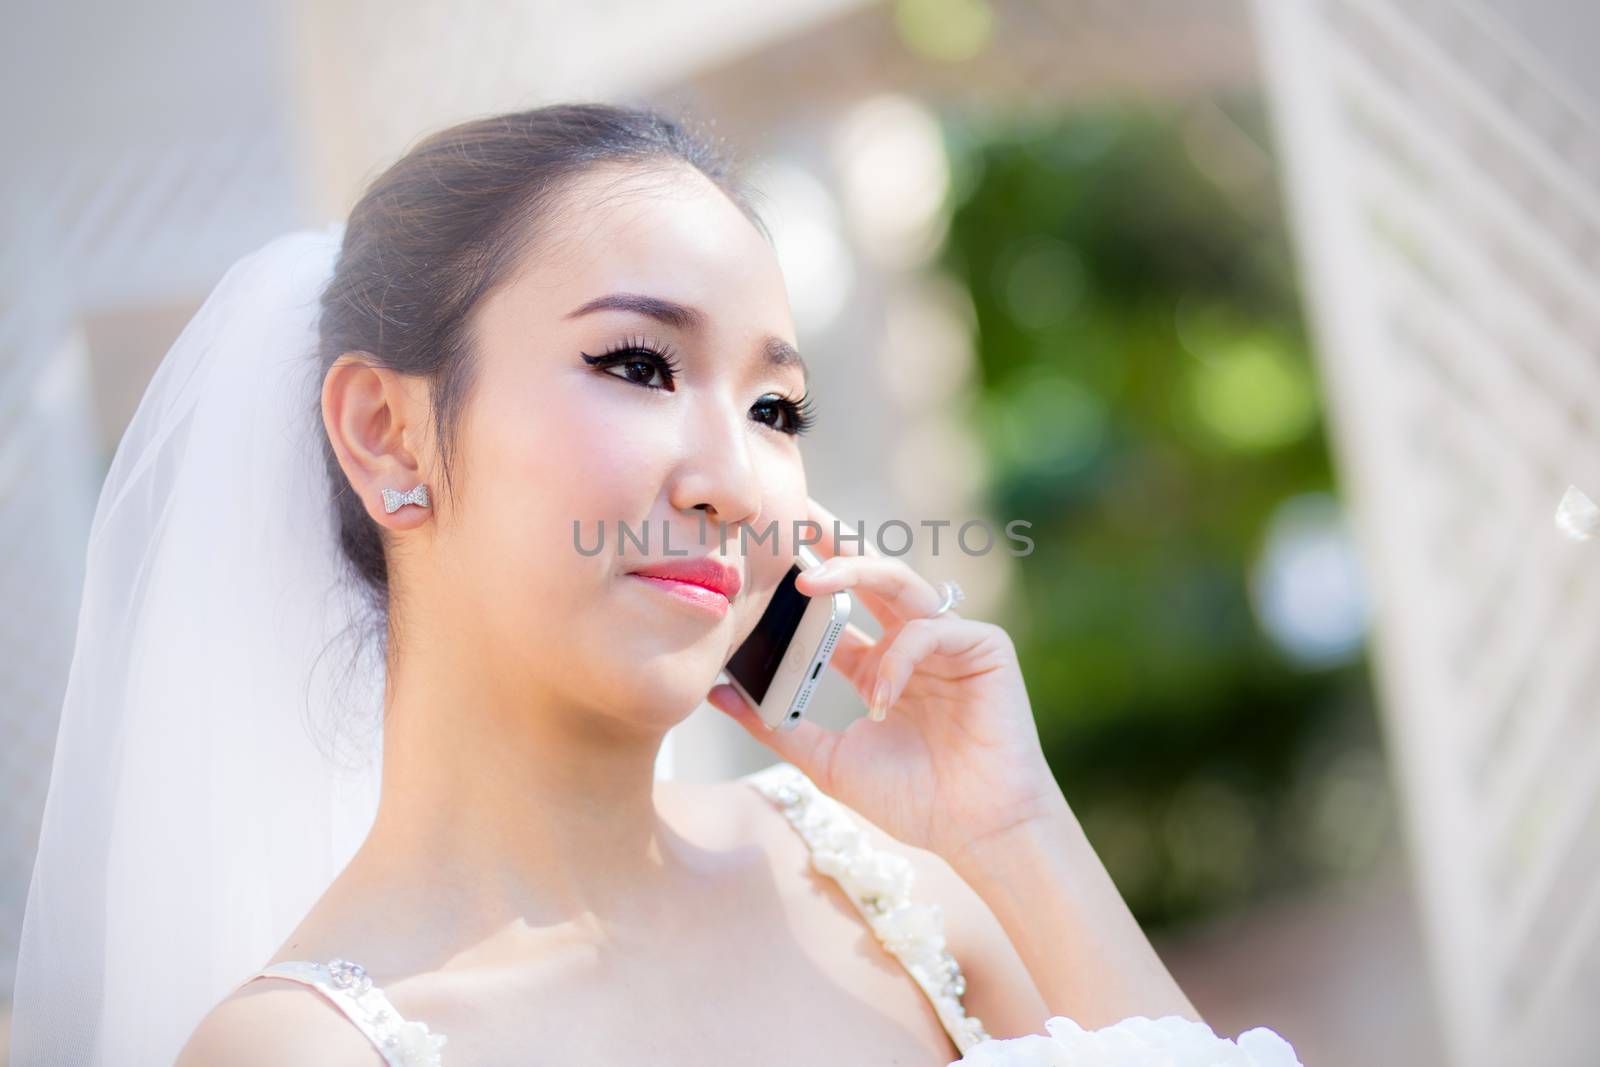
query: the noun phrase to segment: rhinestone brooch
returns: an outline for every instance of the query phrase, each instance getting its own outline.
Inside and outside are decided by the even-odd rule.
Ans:
[[[385,1051],[385,1058],[402,1067],[442,1067],[441,1049],[447,1042],[446,1034],[433,1034],[425,1022],[404,1020],[394,1009],[383,992],[373,985],[373,980],[360,964],[344,959],[332,959],[323,966],[327,973],[327,986],[346,997],[362,1017]]]

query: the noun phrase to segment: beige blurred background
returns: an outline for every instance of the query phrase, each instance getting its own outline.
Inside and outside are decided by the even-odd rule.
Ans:
[[[1361,855],[1323,877],[1161,915],[1152,928],[1164,958],[1219,1033],[1271,1024],[1312,1064],[1600,1064],[1600,1025],[1585,1010],[1600,989],[1600,549],[1557,539],[1549,515],[1568,481],[1600,493],[1600,314],[1590,296],[1600,260],[1600,83],[1588,55],[1600,17],[1579,3],[1433,0],[834,0],[443,4],[434,0],[228,0],[205,6],[150,1],[14,6],[7,17],[0,360],[0,505],[9,547],[0,569],[0,1065],[11,976],[72,641],[85,535],[104,468],[154,366],[229,263],[282,231],[340,218],[370,178],[426,131],[481,113],[571,99],[648,101],[713,120],[765,190],[801,336],[829,428],[805,453],[812,490],[838,514],[862,517],[998,515],[987,437],[966,418],[993,379],[1000,342],[944,250],[973,239],[959,211],[975,177],[950,150],[950,116],[965,130],[1136,106],[1173,117],[1193,160],[1288,233],[1316,362],[1317,448],[1332,457],[1347,547],[1361,562],[1301,591],[1298,610],[1318,626],[1359,598],[1357,671],[1371,681],[1373,736],[1314,784],[1328,832]],[[942,556],[936,569],[963,582],[967,614],[1034,625],[1025,560]],[[744,772],[771,756],[705,707],[672,734],[677,774],[706,780]],[[861,713],[856,696],[831,677],[815,716],[836,726]],[[1218,103],[1258,99],[1271,122],[1263,140]],[[1040,636],[1024,664],[1031,678],[1073,661]],[[1245,377],[1242,396],[1252,412],[1293,398]],[[1126,840],[1108,802],[1095,825],[1108,852]],[[1107,859],[1115,876],[1134,878],[1135,861]]]

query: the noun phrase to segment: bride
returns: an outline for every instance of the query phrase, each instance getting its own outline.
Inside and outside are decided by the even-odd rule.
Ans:
[[[775,251],[728,163],[680,125],[650,110],[576,103],[475,120],[429,137],[375,180],[341,228],[285,236],[234,266],[165,359],[118,450],[95,517],[80,627],[19,962],[13,1041],[17,1065],[155,1065],[653,1063],[1181,1063],[1296,1064],[1287,1042],[1263,1027],[1228,1041],[1208,1029],[1131,917],[1045,763],[1013,645],[1002,628],[951,611],[953,592],[864,544],[809,496],[800,443],[813,414]],[[770,731],[718,675],[787,570],[803,520],[816,522],[827,564],[800,579],[807,595],[848,589],[884,627],[879,640],[850,625],[832,661],[872,711],[843,730]],[[773,751],[773,765],[734,781],[700,785],[661,777],[666,733],[706,698]],[[709,609],[636,572],[667,553],[575,552],[574,530],[623,522],[729,564],[737,588]],[[781,544],[737,540],[738,527],[778,530]]]

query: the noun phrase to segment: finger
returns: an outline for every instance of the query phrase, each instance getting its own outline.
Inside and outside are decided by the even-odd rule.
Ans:
[[[947,614],[934,619],[913,619],[905,625],[879,656],[876,679],[869,704],[869,717],[880,722],[906,688],[919,664],[933,655],[959,657],[970,656],[988,643],[1009,642],[1009,638],[1001,628],[992,623],[951,617]]]
[[[871,594],[862,598],[874,616],[883,624],[932,615],[944,601],[943,593],[903,560],[896,557],[835,557],[815,567],[802,570],[796,580],[796,587],[808,596],[823,596],[842,589],[851,589],[860,594]]]
[[[856,558],[860,557],[883,558],[882,554],[865,536],[864,523],[852,528],[843,523],[827,508],[814,498],[808,497],[810,512],[809,518],[819,526],[822,538],[817,546],[819,556],[823,564],[836,557]],[[885,625],[895,614],[885,605],[878,603],[870,590],[860,590],[857,595],[876,620]],[[859,531],[863,536],[859,539],[854,537],[852,531]]]
[[[790,730],[775,729],[768,726],[735,688],[725,683],[713,687],[707,695],[707,701],[736,721],[756,740],[816,780],[830,755],[836,740],[836,733],[802,717]]]
[[[832,512],[812,498],[808,497],[809,513],[808,518],[821,528],[821,539],[814,547],[819,557],[825,560],[839,555],[852,556],[882,556],[866,535],[865,523],[851,524],[841,521]],[[853,536],[858,531],[864,535],[858,540]]]

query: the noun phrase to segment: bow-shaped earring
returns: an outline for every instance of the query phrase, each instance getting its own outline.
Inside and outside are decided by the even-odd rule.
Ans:
[[[1591,540],[1600,538],[1600,507],[1575,486],[1569,485],[1558,506],[1554,519],[1557,527],[1575,540]]]
[[[425,484],[419,484],[407,492],[401,492],[388,488],[382,490],[384,505],[386,513],[392,513],[409,502],[424,507],[431,507],[427,488]]]

